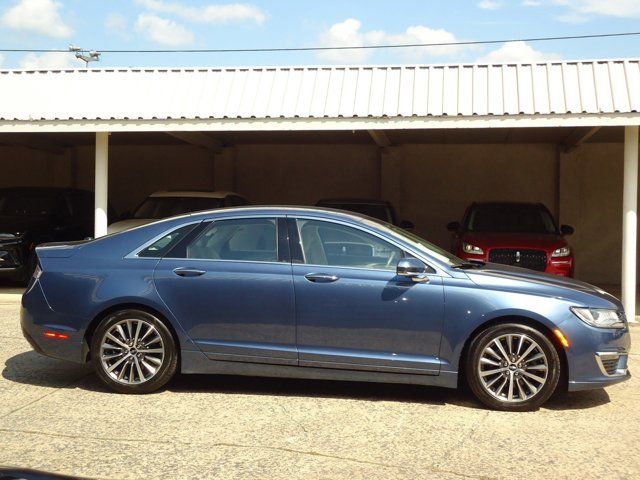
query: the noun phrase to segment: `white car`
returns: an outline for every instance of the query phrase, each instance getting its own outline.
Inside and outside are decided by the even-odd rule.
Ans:
[[[160,191],[152,194],[127,218],[109,225],[107,233],[115,233],[152,222],[160,219],[183,214],[226,207],[249,205],[248,200],[237,193],[224,191],[207,192],[203,191]]]

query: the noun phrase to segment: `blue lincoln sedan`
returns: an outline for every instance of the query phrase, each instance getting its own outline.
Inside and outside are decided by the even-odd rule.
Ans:
[[[124,393],[146,393],[160,389],[178,372],[405,383],[451,387],[466,383],[481,402],[494,409],[529,410],[541,406],[559,386],[572,391],[604,387],[628,379],[629,331],[621,302],[598,288],[584,283],[512,267],[463,261],[405,230],[361,215],[327,209],[295,207],[253,207],[224,209],[172,218],[94,240],[37,247],[38,265],[22,301],[21,324],[25,336],[36,351],[64,360],[92,363],[99,378],[112,389]]]

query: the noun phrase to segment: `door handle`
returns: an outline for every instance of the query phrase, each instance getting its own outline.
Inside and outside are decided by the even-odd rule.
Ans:
[[[206,271],[202,270],[180,267],[173,270],[173,273],[179,276],[184,277],[197,277],[202,275],[206,273]]]
[[[304,276],[309,281],[317,283],[329,283],[337,281],[339,277],[335,275],[324,274],[320,273],[310,273]]]

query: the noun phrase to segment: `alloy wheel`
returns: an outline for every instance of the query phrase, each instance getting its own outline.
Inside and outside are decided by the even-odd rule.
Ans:
[[[483,387],[491,396],[502,402],[515,403],[524,402],[536,396],[547,382],[549,367],[547,356],[539,344],[529,335],[521,333],[511,333],[498,336],[492,339],[483,349],[477,365],[477,371]]]
[[[100,363],[106,374],[119,383],[128,385],[145,383],[156,375],[163,363],[165,356],[165,347],[162,337],[154,325],[142,319],[131,318],[122,320],[111,326],[103,336],[100,348]]]

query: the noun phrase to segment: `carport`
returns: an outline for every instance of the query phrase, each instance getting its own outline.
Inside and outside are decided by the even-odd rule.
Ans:
[[[577,226],[572,242],[578,259],[577,277],[595,283],[621,283],[624,304],[630,319],[635,315],[637,224],[638,130],[640,123],[640,63],[637,59],[528,64],[337,67],[212,68],[200,69],[115,69],[0,72],[0,161],[4,173],[1,186],[50,185],[95,188],[95,236],[106,234],[108,200],[121,210],[131,208],[154,189],[185,188],[238,190],[257,203],[313,203],[321,196],[384,198],[393,202],[401,215],[416,222],[418,232],[447,248],[446,222],[458,218],[469,201],[486,199],[544,201],[562,222]]]

